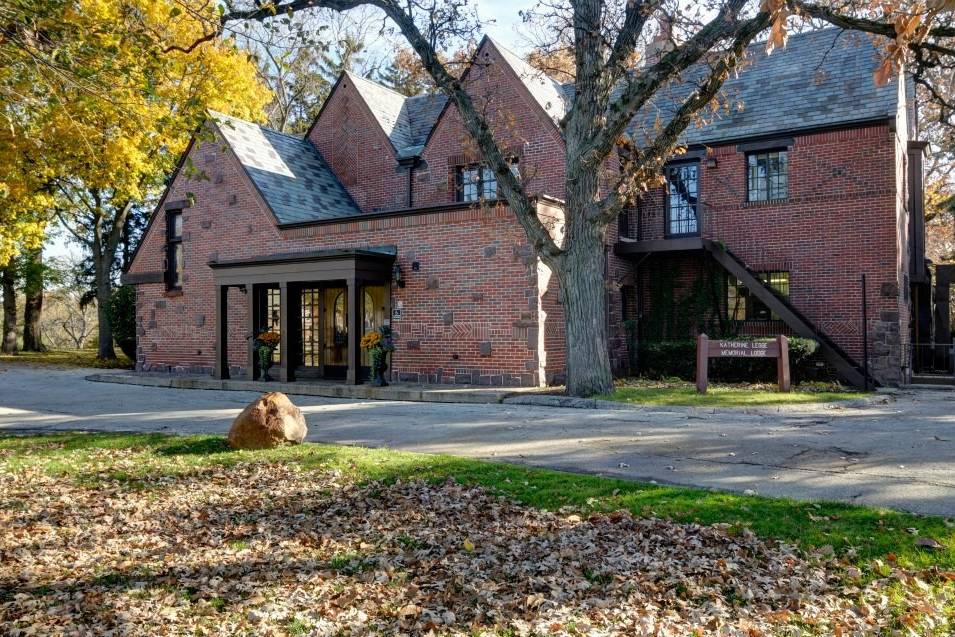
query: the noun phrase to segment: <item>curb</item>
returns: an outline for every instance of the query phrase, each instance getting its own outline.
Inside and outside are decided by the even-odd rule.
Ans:
[[[202,378],[96,373],[85,376],[86,381],[178,389],[215,390],[260,392],[267,391],[280,391],[287,394],[349,399],[363,399],[420,402],[484,404],[498,404],[517,392],[507,389],[466,388],[454,389],[415,389],[401,386],[377,387],[366,385],[337,385],[249,381],[241,380],[220,380],[209,378]]]
[[[873,395],[845,401],[831,402],[806,403],[760,407],[752,406],[729,407],[725,406],[666,406],[633,404],[607,400],[582,398],[554,395],[521,395],[506,397],[500,402],[505,404],[548,407],[618,411],[667,412],[676,413],[735,413],[758,414],[776,414],[788,411],[821,411],[844,408],[862,408],[874,405],[887,404],[895,400],[895,392],[879,391]]]

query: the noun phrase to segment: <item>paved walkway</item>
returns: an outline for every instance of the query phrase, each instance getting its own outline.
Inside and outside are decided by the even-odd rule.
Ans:
[[[619,411],[568,409],[512,405],[441,404],[293,397],[309,419],[309,440],[461,455],[638,479],[812,499],[842,500],[947,516],[955,516],[955,393],[940,391],[904,392],[886,404],[850,409],[787,409],[774,414],[692,410],[670,411]],[[0,367],[0,432],[75,429],[225,434],[232,419],[257,393],[171,389],[88,382],[83,377],[92,371],[16,366]]]

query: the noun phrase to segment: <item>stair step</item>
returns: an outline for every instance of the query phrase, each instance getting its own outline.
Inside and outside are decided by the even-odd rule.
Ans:
[[[918,385],[935,386],[955,386],[955,376],[947,375],[912,375],[910,386]]]

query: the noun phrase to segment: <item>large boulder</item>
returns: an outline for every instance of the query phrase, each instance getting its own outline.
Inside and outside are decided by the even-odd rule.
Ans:
[[[287,443],[300,444],[307,435],[306,422],[299,408],[294,405],[286,395],[280,392],[269,392],[261,396],[245,408],[233,422],[228,438],[229,445],[234,449],[256,449],[271,448]]]

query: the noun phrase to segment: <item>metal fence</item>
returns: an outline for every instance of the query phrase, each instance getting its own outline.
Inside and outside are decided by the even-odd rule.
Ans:
[[[933,374],[950,375],[955,374],[955,344],[916,343],[911,345],[912,349],[912,362],[914,372],[918,374]]]

